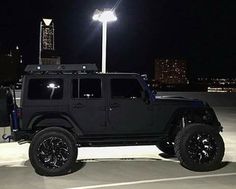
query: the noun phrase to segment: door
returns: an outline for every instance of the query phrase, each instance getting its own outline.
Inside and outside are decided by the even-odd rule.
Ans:
[[[110,92],[109,105],[108,122],[110,127],[113,134],[146,134],[151,133],[153,129],[152,108],[151,104],[144,101],[143,98],[144,91],[138,80],[134,78],[124,78],[122,79],[118,78],[110,79]]]
[[[103,91],[102,79],[98,77],[90,78],[83,77],[79,79],[73,79],[72,82],[72,98],[70,106],[71,114],[79,127],[85,135],[88,135],[101,134],[106,132],[105,111],[105,99]]]

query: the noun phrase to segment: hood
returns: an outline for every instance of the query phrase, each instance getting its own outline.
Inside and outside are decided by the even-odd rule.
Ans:
[[[205,102],[201,100],[197,99],[189,98],[178,96],[160,96],[156,95],[155,97],[155,101],[158,102],[162,101],[167,103],[167,102],[175,104],[176,103],[180,104],[178,103],[190,104],[195,107],[198,107],[209,106],[208,103]]]

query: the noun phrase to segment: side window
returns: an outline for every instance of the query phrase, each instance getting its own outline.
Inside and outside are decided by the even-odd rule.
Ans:
[[[80,79],[79,88],[79,98],[101,98],[101,80],[99,79]]]
[[[142,94],[143,89],[142,88],[140,85],[140,83],[135,79],[111,79],[111,97],[114,98],[129,98],[133,99],[136,98],[140,98]]]
[[[58,99],[62,99],[63,95],[63,81],[62,79],[54,78],[48,78],[46,79],[32,79],[29,81],[28,90],[28,98],[32,100],[43,100]]]

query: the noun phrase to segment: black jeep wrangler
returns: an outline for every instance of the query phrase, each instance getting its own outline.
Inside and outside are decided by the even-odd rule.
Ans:
[[[209,171],[219,168],[224,155],[224,143],[219,133],[222,128],[213,110],[207,103],[202,101],[177,97],[158,97],[154,95],[140,75],[131,73],[98,73],[95,65],[87,64],[85,65],[30,65],[26,67],[22,88],[20,109],[15,105],[7,105],[10,97],[1,89],[2,111],[3,119],[0,126],[6,126],[10,113],[13,140],[21,142],[25,141],[30,142],[29,155],[30,160],[37,173],[44,175],[58,175],[65,174],[71,170],[75,164],[77,157],[77,147],[92,146],[140,145],[156,145],[160,150],[169,155],[176,156],[182,165],[188,169],[196,171]]]

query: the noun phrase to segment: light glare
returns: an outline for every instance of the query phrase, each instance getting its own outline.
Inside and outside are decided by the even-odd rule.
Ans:
[[[50,83],[48,86],[48,88],[55,88],[55,84],[54,83]]]
[[[57,87],[55,83],[49,83],[47,87],[47,88],[56,89],[61,87],[58,85],[57,84]]]
[[[93,16],[93,20],[103,22],[109,22],[116,21],[117,19],[116,15],[115,15],[114,11],[108,10],[102,11],[96,10]]]

